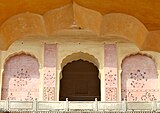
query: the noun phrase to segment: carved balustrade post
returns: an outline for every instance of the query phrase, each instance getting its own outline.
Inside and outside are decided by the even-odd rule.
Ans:
[[[93,110],[96,111],[98,111],[98,102],[96,97],[95,99],[94,106]]]
[[[69,111],[69,105],[68,98],[66,98],[65,105],[65,111]]]
[[[152,101],[152,111],[156,111],[157,109],[157,105],[156,101]]]
[[[123,112],[126,112],[127,110],[127,103],[125,98],[123,102],[122,100],[122,108]]]
[[[36,113],[37,111],[37,100],[36,98],[33,102],[33,113]]]
[[[5,106],[4,110],[7,111],[9,111],[10,107],[9,109],[9,104],[10,102],[8,98],[5,102]]]

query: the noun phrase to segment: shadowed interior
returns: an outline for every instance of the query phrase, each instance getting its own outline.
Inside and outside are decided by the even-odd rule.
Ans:
[[[60,101],[64,101],[67,97],[69,100],[70,101],[94,101],[96,97],[99,101],[100,99],[100,79],[98,78],[98,74],[99,72],[97,68],[94,64],[87,61],[79,60],[78,60],[67,64],[63,69],[62,73],[63,77],[60,82]]]

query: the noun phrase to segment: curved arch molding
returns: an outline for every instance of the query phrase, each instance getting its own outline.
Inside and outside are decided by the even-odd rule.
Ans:
[[[99,68],[99,64],[98,59],[94,57],[94,56],[87,53],[81,52],[76,52],[78,53],[73,53],[70,55],[66,56],[63,60],[61,64],[61,68],[63,68],[66,64],[76,60],[82,59],[82,60],[91,62],[92,63],[97,67]]]
[[[74,61],[81,59],[85,61],[88,61],[92,63],[99,69],[100,65],[98,59],[96,58],[92,55],[87,53],[81,52],[76,52],[78,53],[73,53],[67,56],[63,59],[61,63],[61,67],[60,78],[62,78],[62,70],[63,68],[66,64],[71,62]],[[101,78],[100,75],[101,75],[99,70],[99,76],[98,74],[99,78]]]
[[[149,32],[144,25],[144,24],[134,17],[130,15],[119,13],[111,13],[104,15],[98,12],[81,6],[75,3],[71,4],[69,4],[64,6],[60,8],[54,9],[47,12],[43,15],[28,12],[24,13],[21,13],[11,17],[3,23],[0,27],[0,48],[1,50],[5,50],[16,40],[22,38],[26,36],[31,36],[38,35],[47,37],[54,34],[55,31],[70,27],[74,22],[80,27],[85,29],[89,29],[96,33],[99,37],[99,38],[103,37],[107,35],[118,35],[124,37],[132,42],[134,42],[141,50],[145,50],[160,51],[160,46],[156,46],[160,43],[160,39],[156,37],[153,36],[158,35],[159,35],[159,31],[153,32]],[[155,43],[159,43],[157,44],[155,46]],[[149,45],[154,45],[152,46],[147,46]]]

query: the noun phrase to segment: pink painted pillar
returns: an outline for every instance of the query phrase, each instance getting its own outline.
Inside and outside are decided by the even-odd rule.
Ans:
[[[117,60],[116,49],[116,45],[114,44],[106,44],[104,47],[104,64],[105,68],[104,66],[105,71],[104,69],[105,75],[105,100],[108,101],[117,101]]]
[[[56,45],[54,44],[45,44],[44,47],[44,79],[43,94],[43,100],[52,101],[56,100]]]

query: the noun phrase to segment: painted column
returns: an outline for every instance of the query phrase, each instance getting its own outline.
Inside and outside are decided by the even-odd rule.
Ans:
[[[44,47],[44,70],[43,81],[44,79],[43,88],[43,100],[50,101],[52,101],[56,99],[56,45],[54,44],[45,44]]]
[[[105,71],[104,69],[105,75],[105,101],[117,101],[117,60],[116,56],[117,58],[116,51],[116,45],[114,44],[108,44],[104,46],[104,64],[105,68],[104,66]]]

